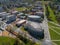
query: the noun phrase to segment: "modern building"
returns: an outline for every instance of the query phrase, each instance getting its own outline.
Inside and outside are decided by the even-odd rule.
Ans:
[[[41,16],[33,15],[29,15],[27,19],[28,21],[37,22],[39,23],[42,22]]]
[[[3,12],[0,13],[0,18],[5,17],[9,15],[9,13]]]
[[[26,19],[27,15],[28,14],[20,13],[16,16],[21,19]]]
[[[16,20],[16,16],[14,15],[9,15],[11,16],[7,16],[6,20],[8,21],[5,23],[9,24],[15,21]]]
[[[42,16],[40,17],[44,19],[44,12],[36,12],[35,15],[40,16]]]
[[[19,27],[25,24],[26,22],[26,20],[21,20],[17,22],[16,25],[18,27]]]
[[[2,6],[0,6],[0,12],[3,12],[4,10]]]
[[[40,10],[44,9],[41,7],[43,6],[37,6],[39,7],[35,7],[35,9]]]
[[[31,35],[32,36],[38,39],[43,39],[44,37],[44,30],[42,28],[40,20],[41,21],[40,19],[42,18],[40,16],[30,15],[32,16],[28,16],[28,20],[24,26],[24,27]]]
[[[24,24],[24,28],[28,31],[30,35],[37,39],[43,39],[44,37],[44,31],[41,26],[40,23],[32,22],[33,21],[28,21],[26,24],[25,26]]]

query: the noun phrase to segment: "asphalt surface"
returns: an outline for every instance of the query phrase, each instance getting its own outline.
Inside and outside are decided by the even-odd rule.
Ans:
[[[44,20],[42,24],[43,27],[42,27],[44,30],[44,35],[45,35],[43,40],[41,41],[42,43],[42,45],[52,45],[52,44],[49,31],[48,22],[48,21],[45,14],[45,5],[44,8]]]
[[[45,35],[43,40],[42,41],[42,45],[52,45],[50,35],[48,27],[48,22],[46,18],[45,16],[42,26],[43,24],[44,34]]]

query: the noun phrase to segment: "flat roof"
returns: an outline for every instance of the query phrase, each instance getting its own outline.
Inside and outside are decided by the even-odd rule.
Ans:
[[[43,12],[35,12],[38,13],[43,14]]]
[[[12,13],[17,13],[19,11],[12,11]]]
[[[24,13],[20,13],[17,15],[22,15]]]
[[[31,15],[27,17],[34,18],[40,18],[40,16],[32,15]]]
[[[21,20],[16,23],[19,24],[20,24],[26,21],[27,20]]]
[[[5,14],[7,12],[1,12],[0,14]]]
[[[31,27],[32,28],[36,29],[37,31],[41,31],[42,27],[43,26],[39,23],[34,22],[30,21],[28,21],[27,25]]]
[[[9,15],[6,17],[11,17],[12,16],[13,17],[15,15]]]

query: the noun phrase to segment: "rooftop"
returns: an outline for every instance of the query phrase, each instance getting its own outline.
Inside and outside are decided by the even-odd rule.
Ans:
[[[20,24],[26,21],[27,20],[21,20],[16,23],[19,24]]]
[[[40,18],[40,16],[33,15],[31,15],[27,17],[31,18]]]
[[[43,30],[41,24],[39,23],[34,22],[30,21],[28,21],[26,25],[28,28],[34,31],[39,32]]]

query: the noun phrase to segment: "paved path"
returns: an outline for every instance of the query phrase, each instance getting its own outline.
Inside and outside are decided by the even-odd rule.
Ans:
[[[45,18],[42,25],[43,25],[44,31],[45,36],[43,42],[42,40],[42,45],[52,45],[50,37],[49,28],[48,30],[48,25],[46,17]]]
[[[42,45],[52,45],[52,44],[49,31],[48,26],[48,21],[45,14],[45,5],[44,7],[44,20],[42,25],[43,25],[44,32],[45,36],[43,41],[42,39]]]

